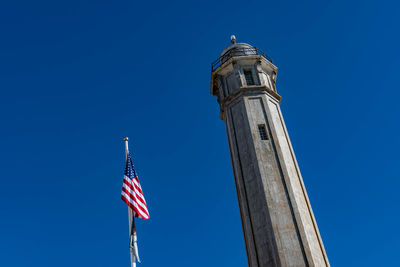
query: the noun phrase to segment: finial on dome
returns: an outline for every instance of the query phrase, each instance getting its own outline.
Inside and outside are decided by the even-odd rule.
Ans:
[[[236,39],[235,35],[231,35],[230,39],[232,44],[235,44],[237,40]]]

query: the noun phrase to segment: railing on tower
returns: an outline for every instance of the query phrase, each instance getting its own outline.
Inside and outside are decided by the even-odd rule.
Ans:
[[[263,57],[267,60],[273,64],[272,59],[263,52],[257,48],[255,47],[237,47],[229,50],[222,55],[216,60],[211,64],[211,72],[213,72],[224,63],[230,59],[230,58],[240,56],[259,55]]]

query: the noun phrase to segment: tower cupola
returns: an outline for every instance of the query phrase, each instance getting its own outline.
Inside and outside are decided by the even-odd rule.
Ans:
[[[250,44],[244,43],[236,43],[236,36],[231,36],[231,40],[232,44],[223,50],[218,59],[212,63],[211,72],[211,93],[218,98],[220,104],[230,99],[234,96],[242,92],[250,90],[261,90],[267,91],[275,97],[279,103],[281,98],[276,91],[275,84],[277,72],[277,67],[272,63],[272,59],[260,50]],[[221,119],[223,119],[224,113],[224,105],[221,105]]]

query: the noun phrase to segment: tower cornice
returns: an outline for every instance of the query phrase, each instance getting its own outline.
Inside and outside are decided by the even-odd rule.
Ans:
[[[281,99],[280,95],[270,88],[266,86],[260,86],[254,85],[256,86],[249,86],[243,87],[238,90],[234,93],[225,98],[220,104],[220,116],[221,120],[224,120],[224,114],[226,109],[231,103],[240,98],[244,95],[248,96],[253,94],[255,95],[259,95],[261,91],[262,92],[266,94],[271,98],[277,102],[277,104],[280,104]]]

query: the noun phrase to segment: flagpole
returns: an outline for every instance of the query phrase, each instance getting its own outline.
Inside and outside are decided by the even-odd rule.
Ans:
[[[128,208],[128,212],[129,228],[129,239],[131,244],[131,236],[134,234],[136,238],[136,233],[134,221],[134,215],[132,210],[129,206]],[[131,263],[131,267],[136,267],[136,258],[135,258],[133,250],[130,244],[130,251]],[[124,139],[125,146],[125,150],[126,160],[127,160],[129,149],[128,143],[129,139],[130,138],[126,137]]]

